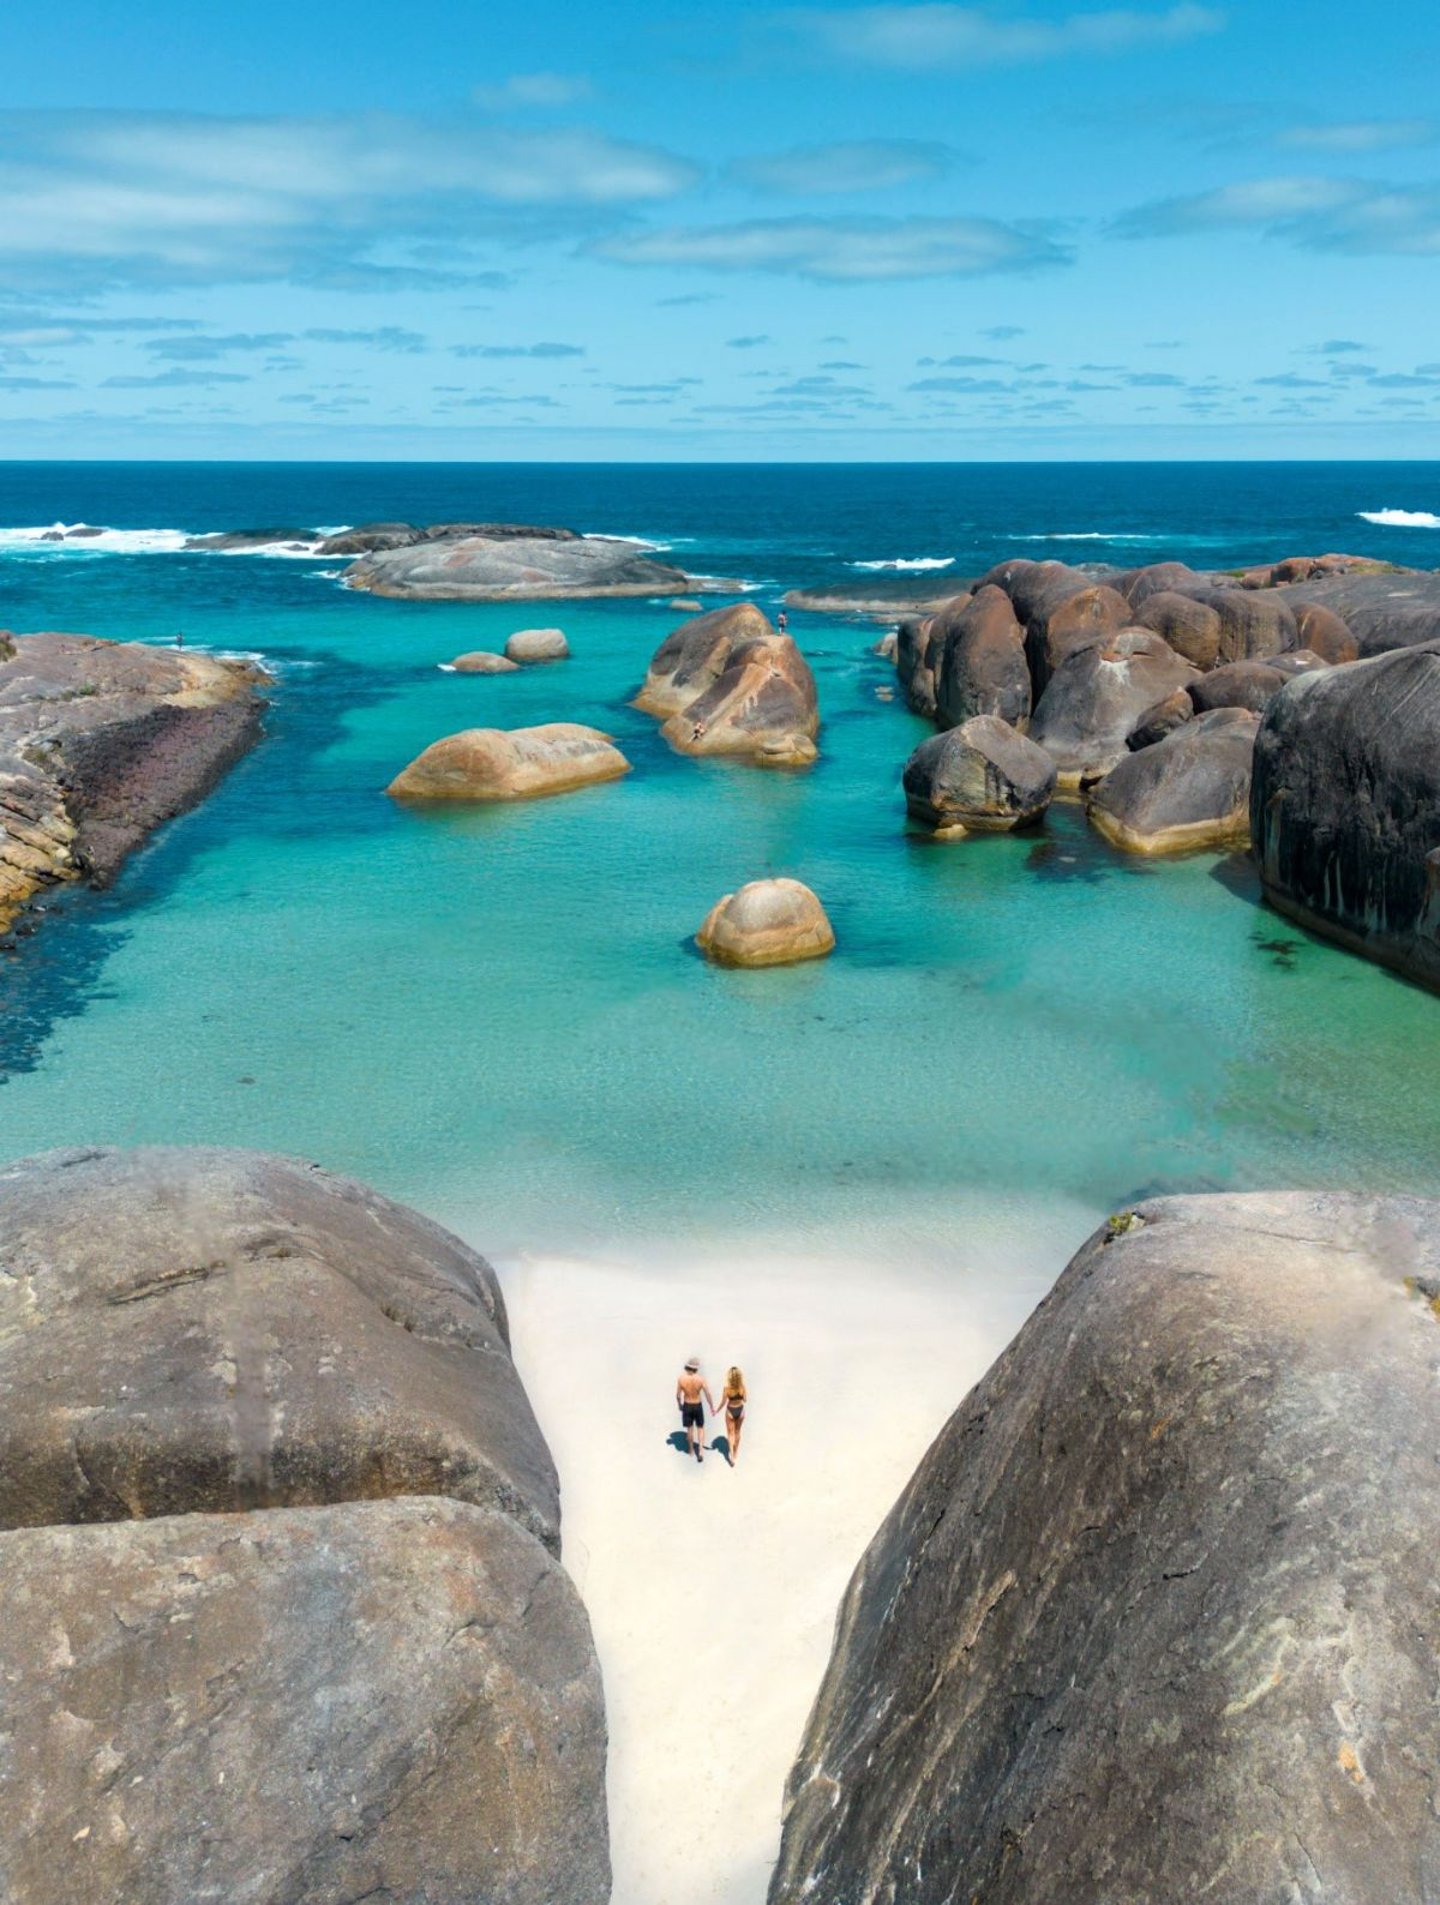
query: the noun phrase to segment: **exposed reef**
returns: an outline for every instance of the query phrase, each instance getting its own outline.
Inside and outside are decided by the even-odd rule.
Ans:
[[[400,541],[401,525],[382,525],[367,532],[366,552],[345,570],[345,585],[385,596],[420,599],[494,601],[662,595],[722,586],[656,560],[645,545],[618,539],[582,536],[571,530],[507,524],[446,524],[419,531]]]

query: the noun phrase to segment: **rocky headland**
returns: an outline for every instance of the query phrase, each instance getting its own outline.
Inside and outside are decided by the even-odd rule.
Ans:
[[[361,547],[364,552],[343,573],[346,586],[386,596],[418,599],[492,601],[669,595],[730,585],[691,576],[673,565],[657,561],[646,545],[614,538],[584,536],[567,529],[505,524],[445,524],[409,531],[406,525],[377,525],[321,542],[317,554],[344,554]]]
[[[1440,1206],[1417,1199],[1298,1193],[1161,1199],[1116,1215],[1085,1245],[1013,1343],[948,1422],[861,1561],[840,1610],[832,1658],[791,1777],[771,1905],[954,1905],[1135,1905],[1212,1896],[1239,1905],[1302,1897],[1366,1905],[1427,1905],[1440,1873],[1434,1769],[1440,1762],[1440,1672],[1433,1572],[1440,1545],[1440,1390]]]
[[[559,1559],[556,1472],[510,1357],[505,1307],[490,1266],[443,1229],[350,1181],[290,1160],[219,1150],[81,1151],[48,1154],[0,1169],[0,1569],[7,1609],[0,1640],[6,1775],[0,1782],[0,1894],[15,1905],[69,1905],[78,1898],[158,1905],[209,1897],[294,1905],[381,1898],[451,1905],[482,1898],[518,1905],[603,1905],[609,1896],[603,1695],[587,1618]]]
[[[263,679],[251,664],[62,632],[12,636],[0,634],[0,933],[9,928],[32,898],[60,884],[85,880],[100,886],[112,879],[126,856],[162,823],[198,803],[260,736]]]

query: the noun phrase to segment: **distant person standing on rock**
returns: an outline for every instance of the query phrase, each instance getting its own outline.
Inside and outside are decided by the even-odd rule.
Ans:
[[[776,624],[778,633],[783,636],[788,633],[788,614],[783,608],[777,613]]]
[[[700,1366],[698,1357],[690,1357],[677,1381],[676,1399],[680,1410],[682,1427],[687,1435],[687,1452],[693,1454],[697,1461],[703,1461],[703,1446],[705,1419],[704,1406],[707,1402],[713,1415],[716,1411],[716,1405],[708,1385],[699,1373]]]

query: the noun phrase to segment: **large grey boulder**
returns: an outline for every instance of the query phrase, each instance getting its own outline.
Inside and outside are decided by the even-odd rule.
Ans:
[[[1192,599],[1215,610],[1219,622],[1216,661],[1221,663],[1252,659],[1265,659],[1300,646],[1294,611],[1279,591],[1219,586],[1204,586],[1189,590]]]
[[[936,713],[936,690],[935,669],[937,616],[929,616],[903,618],[896,628],[894,658],[897,677],[909,708],[924,718],[933,719]]]
[[[1277,590],[1299,615],[1306,604],[1320,605],[1339,617],[1350,631],[1362,658],[1440,639],[1440,572],[1406,572],[1386,574],[1329,575]],[[1313,636],[1306,636],[1310,645],[1315,645]]]
[[[673,594],[699,585],[674,566],[656,561],[643,545],[605,538],[505,532],[504,526],[484,525],[481,533],[429,533],[419,541],[371,551],[349,566],[344,574],[345,585],[386,596],[447,600],[533,600]]]
[[[1198,672],[1150,630],[1128,628],[1111,637],[1079,647],[1061,662],[1035,707],[1029,735],[1056,761],[1061,789],[1073,790],[1107,772],[1125,752],[1127,737],[1143,715],[1177,688],[1188,687]]]
[[[981,714],[918,745],[903,770],[903,784],[909,816],[941,834],[957,834],[970,831],[1007,831],[1039,822],[1056,790],[1056,768],[1048,753],[994,714]]]
[[[504,1510],[531,1534],[558,1550],[559,1504],[554,1466],[510,1357],[503,1299],[490,1266],[447,1231],[352,1181],[291,1160],[223,1149],[54,1152],[0,1168],[0,1528],[331,1502],[392,1494],[443,1495]]]
[[[944,727],[955,727],[978,715],[994,716],[1014,727],[1025,727],[1031,711],[1031,683],[1023,633],[1006,592],[992,584],[935,617],[929,633],[934,666],[936,720]]]
[[[1432,987],[1440,988],[1440,639],[1294,679],[1270,704],[1256,742],[1251,824],[1255,856],[1266,895],[1277,908],[1315,930]]]
[[[1150,745],[1127,753],[1089,793],[1086,810],[1092,823],[1113,845],[1134,853],[1157,854],[1242,846],[1249,840],[1251,764],[1259,717],[1247,709],[1228,706],[1200,714]]]
[[[604,1795],[605,1732],[600,1677],[584,1612],[568,1576],[542,1545],[500,1512],[433,1498],[226,1515],[191,1515],[100,1527],[32,1529],[0,1535],[0,1893],[9,1905],[193,1905],[203,1900],[265,1905],[604,1905],[610,1894]]]
[[[1183,590],[1188,587],[1204,585],[1210,578],[1195,571],[1185,564],[1177,561],[1162,561],[1111,577],[1111,585],[1125,596],[1136,619],[1140,619],[1138,612],[1157,593]]]
[[[1026,623],[1026,651],[1035,693],[1041,694],[1058,668],[1072,653],[1130,625],[1133,619],[1128,603],[1118,591],[1091,578],[1070,576],[1056,581],[1033,600]]]
[[[1182,657],[1201,669],[1211,669],[1219,662],[1221,646],[1221,619],[1217,608],[1171,589],[1147,593],[1135,614],[1136,623],[1157,633]]]
[[[841,1608],[832,1657],[791,1777],[773,1905],[1170,1905],[1213,1898],[1229,1905],[1431,1905],[1440,1892],[1440,1815],[1433,1800],[1440,1730],[1435,1565],[1440,1548],[1439,1205],[1411,1199],[1300,1193],[1158,1199],[1114,1220],[1087,1243],[1013,1343],[946,1425],[860,1563]]]

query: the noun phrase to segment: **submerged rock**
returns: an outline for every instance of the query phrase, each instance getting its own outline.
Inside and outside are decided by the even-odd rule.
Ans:
[[[199,654],[66,634],[0,637],[0,933],[34,896],[59,883],[85,879],[102,886],[112,879],[127,856],[159,825],[198,803],[260,737],[262,676],[254,667]]]
[[[556,723],[512,730],[471,729],[441,739],[423,751],[385,790],[395,799],[422,801],[501,801],[542,797],[613,779],[630,772],[630,764],[604,732],[576,724]]]
[[[344,571],[347,586],[389,596],[424,599],[489,600],[552,599],[670,594],[695,584],[680,569],[656,561],[641,544],[500,525],[448,525],[427,532],[418,542],[371,551]]]
[[[507,638],[504,652],[507,659],[518,664],[550,662],[567,659],[571,653],[564,632],[555,628],[516,631]]]
[[[1206,1897],[1243,1905],[1307,1896],[1364,1905],[1427,1905],[1440,1863],[1432,1769],[1440,1762],[1440,1654],[1435,1646],[1434,1563],[1440,1547],[1440,1405],[1435,1314],[1417,1290],[1440,1288],[1440,1206],[1412,1199],[1300,1193],[1160,1199],[1115,1218],[1083,1248],[1014,1342],[947,1423],[861,1561],[839,1614],[833,1654],[793,1771],[770,1905],[955,1905],[1149,1905]]]
[[[991,584],[936,616],[931,626],[930,647],[934,663],[936,719],[945,727],[955,727],[977,715],[992,715],[1015,727],[1025,727],[1031,711],[1031,681],[1026,656],[1024,635],[1005,592]]]
[[[1030,737],[1048,752],[1058,767],[1060,788],[1072,790],[1106,773],[1126,751],[1126,738],[1143,715],[1177,688],[1188,687],[1198,672],[1150,630],[1134,628],[1077,649],[1060,664],[1037,704],[1030,724]]]
[[[545,1548],[502,1513],[455,1502],[414,1498],[230,1515],[195,1514],[102,1527],[34,1529],[0,1535],[7,1617],[0,1625],[0,1682],[5,1688],[5,1778],[0,1783],[0,1894],[13,1905],[71,1905],[78,1899],[152,1905],[243,1899],[258,1905],[332,1905],[361,1898],[457,1905],[483,1899],[514,1905],[605,1905],[610,1893],[604,1794],[605,1728],[599,1670],[584,1612],[569,1577]]]
[[[1226,706],[1200,714],[1149,746],[1127,753],[1090,792],[1086,810],[1094,827],[1115,846],[1140,854],[1159,854],[1240,846],[1249,841],[1251,764],[1259,716],[1244,707]]]
[[[1342,944],[1440,990],[1440,640],[1299,677],[1271,701],[1257,739],[1252,804],[1253,849],[1267,898],[1283,912]]]
[[[971,831],[1006,831],[1034,824],[1042,818],[1056,787],[1056,767],[1045,751],[994,714],[972,716],[962,724],[921,743],[905,764],[903,783],[909,816],[943,834]]]
[[[835,946],[835,936],[820,900],[810,888],[793,879],[777,878],[752,882],[723,897],[709,912],[696,935],[696,943],[711,961],[731,966],[758,967],[801,962],[827,955]]]

